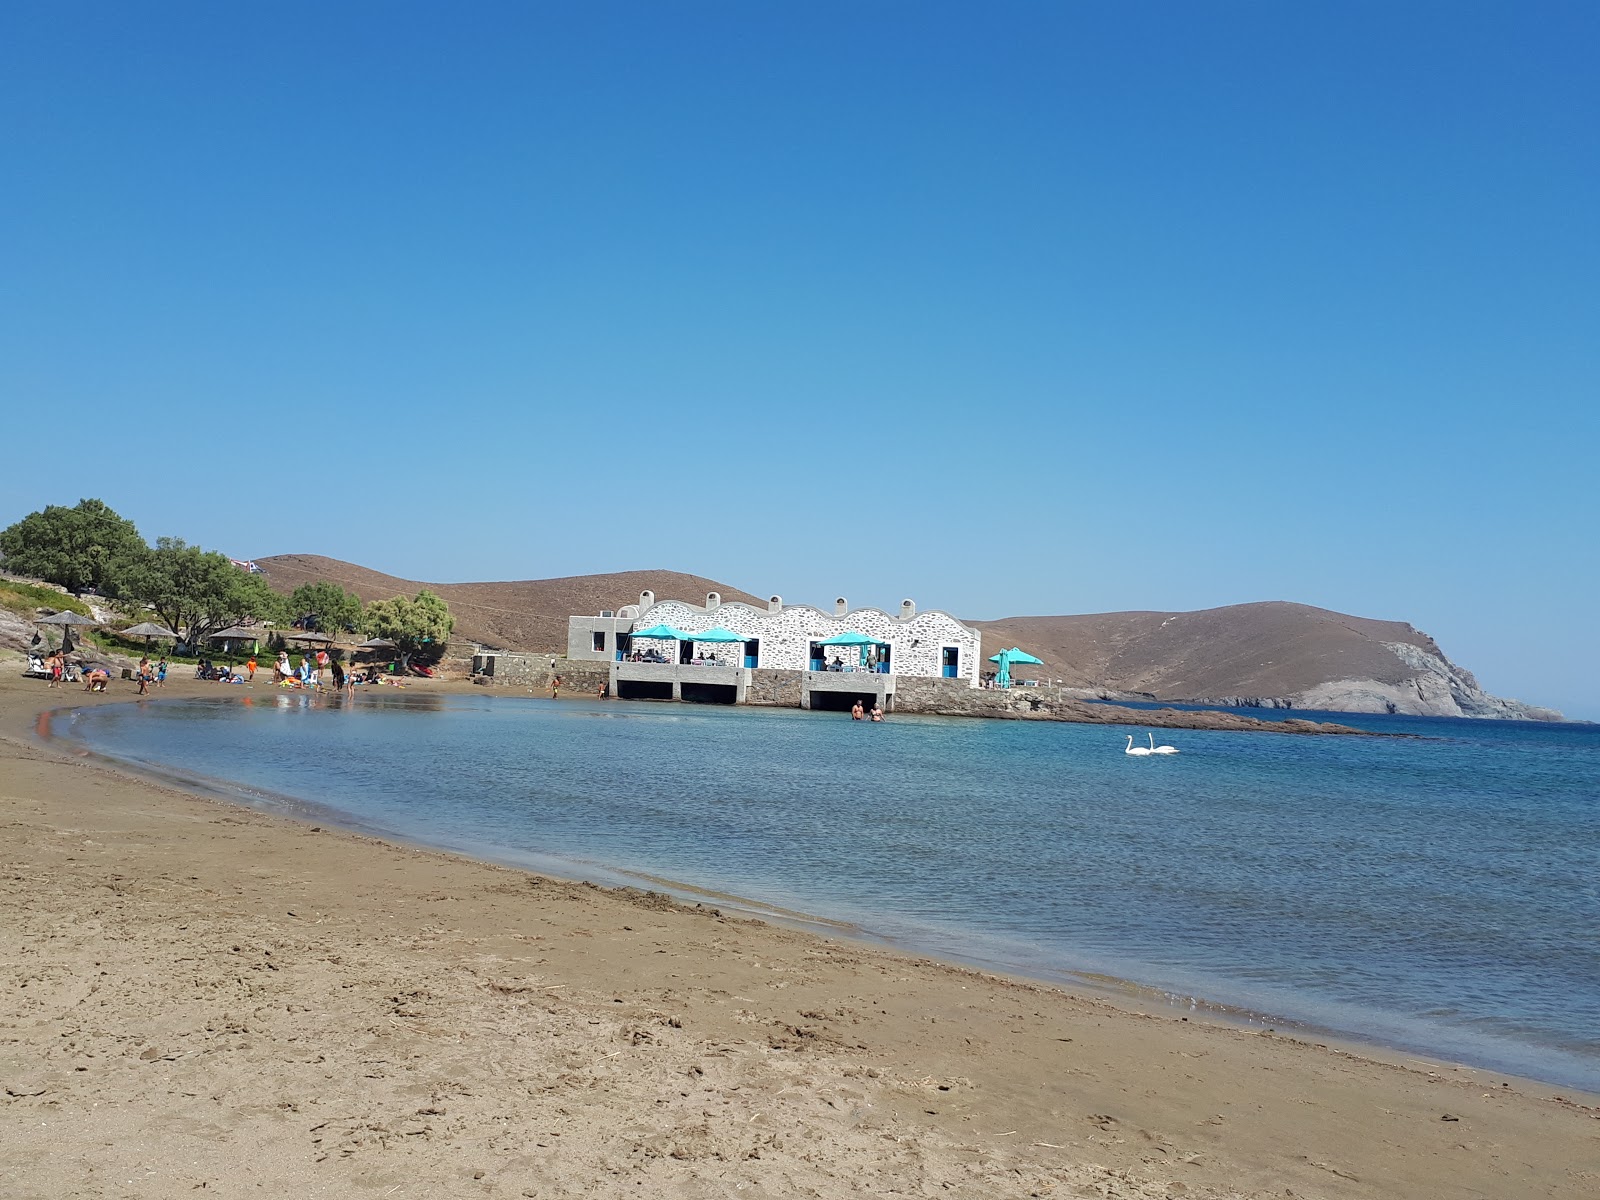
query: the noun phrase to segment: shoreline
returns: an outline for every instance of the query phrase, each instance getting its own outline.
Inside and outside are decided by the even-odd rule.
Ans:
[[[850,1195],[908,1177],[961,1194],[1025,1195],[1068,1185],[1118,1196],[1276,1194],[1359,1196],[1581,1195],[1593,1186],[1594,1099],[1488,1072],[1399,1062],[1285,1035],[1138,1011],[1128,1003],[686,905],[644,892],[624,895],[212,800],[29,743],[42,710],[132,699],[72,696],[0,682],[0,738],[15,932],[0,933],[6,958],[34,968],[34,988],[0,992],[8,1086],[0,1118],[22,1134],[16,1153],[0,1150],[0,1180],[17,1196],[79,1194],[84,1161],[103,1173],[123,1168],[98,1131],[105,1121],[168,1155],[190,1154],[212,1189],[393,1184],[396,1194],[674,1195],[739,1180],[746,1194]],[[416,1072],[469,1093],[398,1110],[391,1081]],[[182,1122],[220,1127],[264,1155],[231,1181],[210,1137]],[[341,1070],[310,1070],[305,1012],[334,1014],[314,1042]],[[332,1151],[307,1132],[332,1106],[347,1124]],[[126,985],[103,993],[95,1022],[81,1015],[98,978],[89,963]],[[356,1069],[363,1053],[386,1054],[382,1083]],[[171,1195],[176,1187],[159,1169],[139,1196]],[[168,694],[215,696],[203,683]],[[32,1133],[35,1109],[54,1137]],[[683,1097],[669,1077],[697,1081]],[[125,936],[97,942],[109,922]]]
[[[77,704],[40,712],[33,736],[43,743],[74,747],[72,752],[136,779],[189,791],[212,800],[305,824],[318,823],[405,848],[538,875],[557,882],[614,891],[659,891],[677,902],[730,910],[737,916],[946,965],[1020,983],[1089,992],[1098,997],[1135,1005],[1141,1013],[1189,1019],[1189,1014],[1253,1032],[1268,1031],[1339,1047],[1341,1052],[1430,1065],[1433,1069],[1493,1074],[1517,1081],[1520,1087],[1566,1089],[1600,1103],[1600,1094],[1573,1083],[1439,1053],[1416,1043],[1365,1036],[1315,1020],[1190,991],[1173,985],[1110,973],[1089,965],[1029,966],[971,952],[925,946],[861,922],[826,916],[617,865],[480,844],[434,842],[364,821],[326,801],[278,793],[185,771],[171,765],[126,760],[90,747],[85,739],[48,731],[46,724],[57,715],[79,711]],[[245,698],[231,691],[190,696],[153,696],[125,702],[156,703],[201,699],[237,702]]]

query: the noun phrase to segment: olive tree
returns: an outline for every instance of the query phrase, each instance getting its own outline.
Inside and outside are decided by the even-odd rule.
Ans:
[[[150,606],[167,626],[193,649],[202,648],[211,635],[243,621],[272,621],[282,617],[284,600],[268,586],[264,578],[235,566],[228,556],[185,543],[182,539],[162,537],[155,548],[126,560],[118,567],[110,583],[119,599]]]
[[[119,562],[148,551],[147,545],[132,522],[122,517],[99,499],[83,499],[74,507],[50,506],[29,515],[0,532],[0,559],[7,570],[18,574],[36,577],[78,592],[89,588],[104,591]]]

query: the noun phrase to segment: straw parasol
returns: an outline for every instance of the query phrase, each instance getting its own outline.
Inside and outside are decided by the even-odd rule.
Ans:
[[[62,628],[62,651],[67,652],[73,648],[72,635],[71,631],[73,627],[98,625],[100,622],[71,611],[63,610],[37,620],[36,624],[58,626]]]
[[[145,641],[147,650],[152,639],[158,638],[177,641],[177,634],[162,626],[147,621],[118,632],[118,636],[126,638],[142,637]]]

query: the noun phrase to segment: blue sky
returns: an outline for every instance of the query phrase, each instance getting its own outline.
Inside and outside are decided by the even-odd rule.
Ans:
[[[1448,3],[842,4],[12,4],[0,14],[0,407],[10,430],[82,438],[71,453],[10,450],[0,480],[0,524],[43,505],[100,495],[151,535],[178,534],[239,556],[314,551],[422,579],[519,578],[665,566],[796,599],[892,603],[905,595],[973,617],[1292,600],[1418,624],[1493,690],[1600,718],[1600,653],[1594,636],[1600,176],[1600,5]]]

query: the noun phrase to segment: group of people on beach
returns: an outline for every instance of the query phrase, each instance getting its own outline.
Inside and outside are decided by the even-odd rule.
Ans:
[[[302,687],[311,690],[321,690],[324,670],[330,674],[335,689],[350,691],[357,681],[356,673],[346,671],[341,663],[324,649],[314,652],[308,651],[303,654],[298,665],[291,665],[288,651],[280,651],[274,669],[274,682],[281,685]]]
[[[147,695],[151,687],[164,687],[169,664],[163,655],[155,664],[146,656],[142,656],[136,669],[136,680],[138,684],[138,695]]]
[[[874,722],[881,722],[884,718],[884,711],[875,700],[869,711],[864,705],[862,701],[857,699],[850,709],[852,720],[858,720],[869,719]]]

